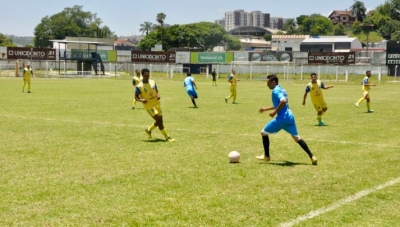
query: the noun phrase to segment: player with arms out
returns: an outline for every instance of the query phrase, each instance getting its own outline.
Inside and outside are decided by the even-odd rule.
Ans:
[[[363,97],[359,99],[357,103],[355,103],[355,105],[358,109],[360,103],[364,100],[365,100],[368,102],[366,103],[367,107],[367,111],[368,113],[372,113],[374,111],[370,109],[370,97],[369,93],[371,85],[372,86],[376,86],[375,84],[371,84],[369,78],[370,80],[371,72],[372,71],[368,70],[366,72],[366,76],[363,80],[362,87]]]
[[[136,87],[140,82],[142,79],[141,74],[139,69],[136,69],[135,71],[135,75],[134,75],[132,80],[132,84],[136,89]],[[133,100],[132,110],[136,109],[135,108],[136,102],[137,102],[135,96]]]
[[[322,115],[325,114],[328,108],[323,96],[322,89],[327,89],[335,87],[333,86],[325,86],[325,85],[322,81],[318,80],[317,79],[317,74],[315,73],[311,73],[311,81],[307,86],[304,93],[303,100],[302,104],[305,105],[308,92],[309,94],[310,92],[311,100],[317,112],[317,119],[319,123],[317,124],[320,126],[324,126],[325,124],[323,120],[322,122]]]
[[[199,98],[198,97],[196,90],[197,88],[195,81],[194,83],[194,78],[192,77],[190,71],[188,74],[187,72],[187,77],[185,78],[183,84],[185,88],[186,86],[186,91],[189,96],[190,97],[193,104],[195,108],[199,108],[198,107],[196,104],[195,99]]]
[[[162,112],[160,106],[160,95],[156,84],[154,80],[149,79],[149,71],[146,67],[141,71],[143,79],[136,87],[135,96],[136,100],[143,103],[144,108],[147,112],[155,121],[149,128],[145,130],[149,140],[152,138],[151,133],[154,128],[158,127],[161,132],[164,136],[167,142],[174,142],[175,140],[170,137],[164,127],[163,123],[163,119]]]
[[[259,110],[260,114],[266,111],[271,111],[269,114],[270,117],[276,117],[269,122],[262,130],[261,133],[263,144],[264,150],[264,154],[256,157],[256,159],[268,162],[270,161],[270,147],[269,134],[273,134],[278,132],[283,129],[291,135],[295,142],[297,142],[307,154],[311,160],[313,165],[317,165],[317,158],[313,155],[305,141],[301,139],[298,133],[294,116],[292,112],[289,107],[288,100],[288,96],[284,88],[281,87],[278,82],[279,82],[278,77],[274,74],[267,76],[267,85],[272,91],[272,98],[273,106],[264,108],[262,106]]]

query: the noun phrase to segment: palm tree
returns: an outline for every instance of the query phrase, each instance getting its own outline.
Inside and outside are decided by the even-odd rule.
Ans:
[[[287,20],[284,25],[282,30],[287,31],[287,33],[288,35],[293,34],[296,32],[296,27],[297,27],[295,19],[287,19]]]
[[[145,31],[147,36],[150,30],[151,32],[153,24],[151,22],[145,21],[144,23],[140,24],[140,28],[139,31],[142,32],[142,35]]]
[[[159,23],[162,28],[166,17],[166,15],[164,13],[158,13],[156,19],[158,23]]]
[[[365,7],[363,2],[355,0],[354,0],[354,4],[350,7],[351,13],[356,19],[358,21],[363,22],[363,21],[366,16],[366,7]]]

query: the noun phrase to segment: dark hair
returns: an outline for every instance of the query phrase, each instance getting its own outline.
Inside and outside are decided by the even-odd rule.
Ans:
[[[271,81],[275,81],[277,85],[279,84],[279,80],[277,76],[275,74],[271,74],[267,76],[267,79]]]
[[[371,74],[371,71],[369,70],[367,70],[366,73],[370,72]]]
[[[144,67],[141,71],[142,76],[145,72],[150,72],[149,69],[145,68]]]
[[[318,75],[315,73],[311,73],[311,76],[315,75],[316,76]]]
[[[187,76],[191,76],[191,73],[189,72],[188,71]]]

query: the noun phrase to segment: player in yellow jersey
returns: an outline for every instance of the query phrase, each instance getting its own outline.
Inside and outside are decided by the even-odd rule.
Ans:
[[[364,100],[365,100],[368,102],[366,103],[367,107],[367,111],[368,113],[372,113],[374,111],[370,109],[370,97],[369,93],[370,89],[370,86],[376,86],[375,84],[371,84],[369,80],[369,79],[371,75],[371,71],[369,70],[366,71],[366,76],[363,80],[362,87],[363,97],[359,99],[357,103],[355,103],[355,105],[358,109],[360,103]]]
[[[31,93],[30,89],[31,87],[31,77],[35,78],[35,77],[31,68],[30,69],[30,64],[29,62],[23,70],[23,80],[24,82],[22,88],[22,92],[24,92],[25,85],[28,84],[28,93]]]
[[[311,81],[306,87],[304,95],[302,104],[305,105],[306,103],[307,94],[310,93],[311,99],[312,102],[317,112],[317,118],[319,127],[320,126],[325,126],[325,124],[323,120],[322,119],[322,115],[325,114],[328,108],[323,96],[322,89],[327,89],[335,87],[333,86],[325,86],[325,85],[322,81],[318,80],[317,79],[317,74],[315,73],[311,73]]]
[[[237,90],[236,92],[237,85],[237,81],[240,81],[240,79],[237,79],[235,75],[236,74],[236,70],[234,69],[231,70],[231,75],[229,76],[228,81],[230,84],[230,95],[224,99],[227,104],[228,99],[232,97],[233,99],[233,100],[232,104],[236,104]]]
[[[141,71],[143,79],[136,87],[135,96],[136,100],[143,103],[144,108],[147,112],[155,121],[149,128],[145,130],[146,134],[147,134],[149,139],[151,139],[151,132],[154,128],[158,127],[164,136],[167,142],[174,142],[175,140],[170,137],[164,127],[163,123],[162,112],[160,106],[160,95],[158,91],[157,86],[154,80],[149,80],[149,71],[146,67]]]
[[[136,89],[136,87],[140,82],[142,79],[141,74],[139,69],[136,69],[135,71],[135,75],[133,77],[132,84]],[[136,98],[134,97],[133,101],[132,110],[136,109],[135,108],[136,102]]]

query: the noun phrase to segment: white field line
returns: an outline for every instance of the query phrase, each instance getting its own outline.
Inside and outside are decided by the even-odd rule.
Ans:
[[[104,126],[127,127],[134,127],[147,128],[147,126],[141,125],[121,124],[117,124],[108,122],[88,121],[71,120],[65,119],[45,118],[26,116],[4,115],[0,115],[0,117],[14,118],[23,119],[32,119],[46,121],[58,121],[76,123],[82,123],[95,124]],[[362,145],[382,147],[396,148],[400,148],[400,146],[383,144],[371,143],[364,143],[344,141],[328,140],[314,139],[306,138],[305,141],[313,141],[329,143],[349,144]],[[172,130],[181,131],[185,131],[189,132],[207,134],[207,133],[212,134],[237,135],[244,136],[260,136],[260,133],[251,134],[222,132],[208,131],[202,131],[187,129],[179,129],[175,128]],[[277,135],[272,135],[276,138],[290,138],[289,134],[283,132]]]
[[[382,184],[369,189],[364,190],[357,193],[346,198],[340,200],[326,207],[322,208],[312,211],[307,214],[300,216],[295,219],[285,223],[281,223],[280,227],[291,227],[305,220],[313,218],[331,211],[336,209],[342,206],[352,202],[370,194],[385,188],[391,186],[400,182],[400,177],[395,179],[394,179]]]

